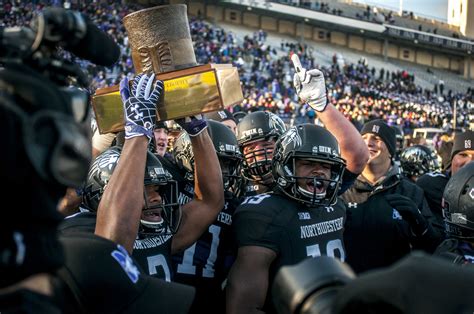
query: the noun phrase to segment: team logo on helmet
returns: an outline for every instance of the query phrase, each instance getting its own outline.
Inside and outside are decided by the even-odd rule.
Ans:
[[[286,150],[288,145],[292,144],[294,149],[298,148],[302,145],[302,141],[301,136],[300,136],[296,127],[292,127],[294,128],[289,129],[283,138],[281,142],[281,144],[283,148],[283,150]]]
[[[281,132],[285,131],[286,128],[283,122],[278,116],[274,114],[270,114],[269,125],[270,129],[276,129],[280,131]]]

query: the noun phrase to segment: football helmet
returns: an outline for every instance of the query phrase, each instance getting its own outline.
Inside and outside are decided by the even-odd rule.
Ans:
[[[400,162],[402,169],[403,174],[408,178],[414,176],[418,177],[426,173],[432,172],[440,170],[439,162],[435,153],[427,147],[423,145],[413,145],[403,150],[400,156]]]
[[[239,148],[235,134],[227,126],[220,122],[208,120],[208,131],[218,157],[223,177],[224,189],[237,195],[240,184],[241,177],[240,176],[241,171],[242,155]],[[178,165],[186,171],[186,174],[192,181],[194,172],[194,156],[190,139],[186,132],[182,132],[179,136],[177,140],[175,141],[174,152],[175,159]]]
[[[173,144],[173,155],[175,160],[177,164],[184,172],[184,178],[189,181],[194,181],[194,156],[190,139],[186,131],[182,131],[176,138]]]
[[[286,131],[286,127],[283,121],[276,115],[270,112],[258,111],[247,115],[241,120],[237,126],[237,139],[241,150],[244,154],[243,158],[243,176],[248,180],[263,184],[267,184],[271,175],[271,166],[274,147],[270,147],[254,150],[245,154],[244,151],[245,147],[250,144],[262,140],[266,141],[271,140],[275,141]]]
[[[470,162],[461,168],[456,174],[451,177],[446,186],[443,195],[442,206],[446,232],[448,236],[461,239],[474,240],[474,162]]]
[[[276,186],[285,194],[291,198],[301,202],[312,206],[317,205],[327,206],[335,203],[345,166],[345,161],[341,158],[339,144],[333,135],[328,131],[325,128],[311,124],[302,124],[291,128],[279,138],[276,144],[273,161],[273,175],[276,181]],[[330,178],[328,179],[319,176],[301,177],[296,175],[296,159],[310,160],[323,164],[330,164]],[[298,179],[308,181],[312,180],[311,185],[315,187],[327,186],[323,192],[316,192],[317,188],[312,192],[300,187],[297,182]]]
[[[393,130],[395,131],[396,139],[396,153],[399,157],[404,147],[404,136],[403,132],[400,128],[396,126],[392,126]]]
[[[139,235],[144,236],[150,236],[165,233],[175,233],[179,227],[181,216],[181,211],[177,201],[177,183],[173,180],[171,175],[162,165],[156,156],[152,153],[148,151],[147,156],[144,180],[144,186],[154,185],[159,187],[159,193],[162,199],[162,204],[152,206],[148,204],[147,199],[146,190],[144,190],[145,205],[143,210],[161,209],[160,214],[162,218],[159,222],[154,222],[140,219]],[[88,175],[83,195],[83,204],[88,209],[94,212],[98,209],[101,198],[114,171],[119,161],[122,148],[118,146],[114,146],[105,151],[97,157],[91,166]]]

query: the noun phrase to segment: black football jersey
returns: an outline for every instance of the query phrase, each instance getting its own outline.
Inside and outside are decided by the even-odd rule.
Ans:
[[[194,313],[224,313],[226,308],[224,302],[225,297],[222,285],[225,280],[236,255],[236,248],[231,227],[232,223],[232,217],[236,208],[240,203],[238,199],[233,197],[230,193],[226,192],[225,205],[214,221],[197,241],[183,252],[173,255],[174,281],[196,287],[196,293],[195,304],[192,311]]]
[[[97,217],[95,212],[80,212],[67,217],[63,221],[59,226],[58,231],[62,234],[66,235],[79,232],[83,233],[87,233],[94,234],[95,232],[96,221]]]
[[[137,313],[150,312],[148,302],[152,306],[158,304],[159,313],[187,313],[191,305],[194,293],[192,288],[170,283],[154,278],[149,278],[140,267],[122,246],[96,235],[82,232],[59,236],[65,252],[66,262],[63,268],[59,270],[58,275],[71,289],[70,293],[61,294],[61,300],[64,304],[64,313]],[[37,313],[36,306],[32,312]],[[75,302],[80,299],[80,305]],[[149,300],[150,296],[155,299]]]
[[[279,194],[266,193],[246,198],[238,208],[234,215],[233,225],[238,247],[247,246],[260,246],[276,251],[277,257],[271,266],[269,278],[270,288],[276,273],[282,266],[295,264],[306,258],[324,255],[335,257],[345,261],[345,251],[343,243],[343,233],[345,218],[345,207],[342,201],[338,200],[335,205],[326,207],[310,207],[292,200]],[[267,307],[270,298],[267,293]]]
[[[135,241],[132,255],[141,268],[148,274],[171,282],[173,275],[171,264],[171,245],[172,235],[168,234],[144,238],[137,238]],[[81,232],[90,233],[94,234],[96,223],[96,213],[90,212],[81,212],[66,218],[60,226],[59,231],[65,235]]]
[[[417,180],[416,184],[423,189],[425,197],[432,212],[435,217],[436,221],[434,223],[435,227],[441,230],[444,230],[444,223],[442,213],[442,205],[441,207],[443,193],[446,185],[449,180],[449,176],[447,174],[438,172],[434,172],[425,174]]]
[[[163,279],[169,282],[173,280],[173,273],[171,259],[171,248],[172,234],[161,234],[163,235],[158,235],[143,237],[140,236],[135,240],[132,255],[139,265],[143,269],[151,276]]]

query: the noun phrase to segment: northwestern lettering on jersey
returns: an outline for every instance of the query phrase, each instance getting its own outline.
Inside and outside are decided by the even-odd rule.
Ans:
[[[134,243],[134,249],[140,250],[141,249],[147,249],[160,246],[161,245],[169,240],[172,236],[171,234],[166,234],[168,235],[159,235],[147,238],[141,239],[136,239]]]
[[[298,212],[299,219],[302,220],[310,220],[311,218],[310,213],[308,212]]]
[[[224,212],[220,212],[217,217],[217,221],[221,222],[227,225],[231,225],[232,223],[232,215],[229,214]]]
[[[307,238],[314,237],[329,233],[335,232],[343,229],[343,217],[323,222],[310,225],[300,226],[301,234],[301,239]]]
[[[178,204],[182,205],[186,204],[192,200],[192,198],[187,195],[183,193],[179,193],[178,198]]]

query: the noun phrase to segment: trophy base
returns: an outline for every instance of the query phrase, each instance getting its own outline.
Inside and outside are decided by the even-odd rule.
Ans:
[[[239,103],[243,100],[243,96],[237,69],[229,64],[209,64],[157,74],[156,78],[163,81],[165,94],[156,105],[157,115],[157,121],[173,120],[185,117],[219,110]],[[92,104],[95,114],[100,134],[123,131],[124,127],[124,120],[123,107],[118,85],[105,88],[98,89],[92,99]]]

